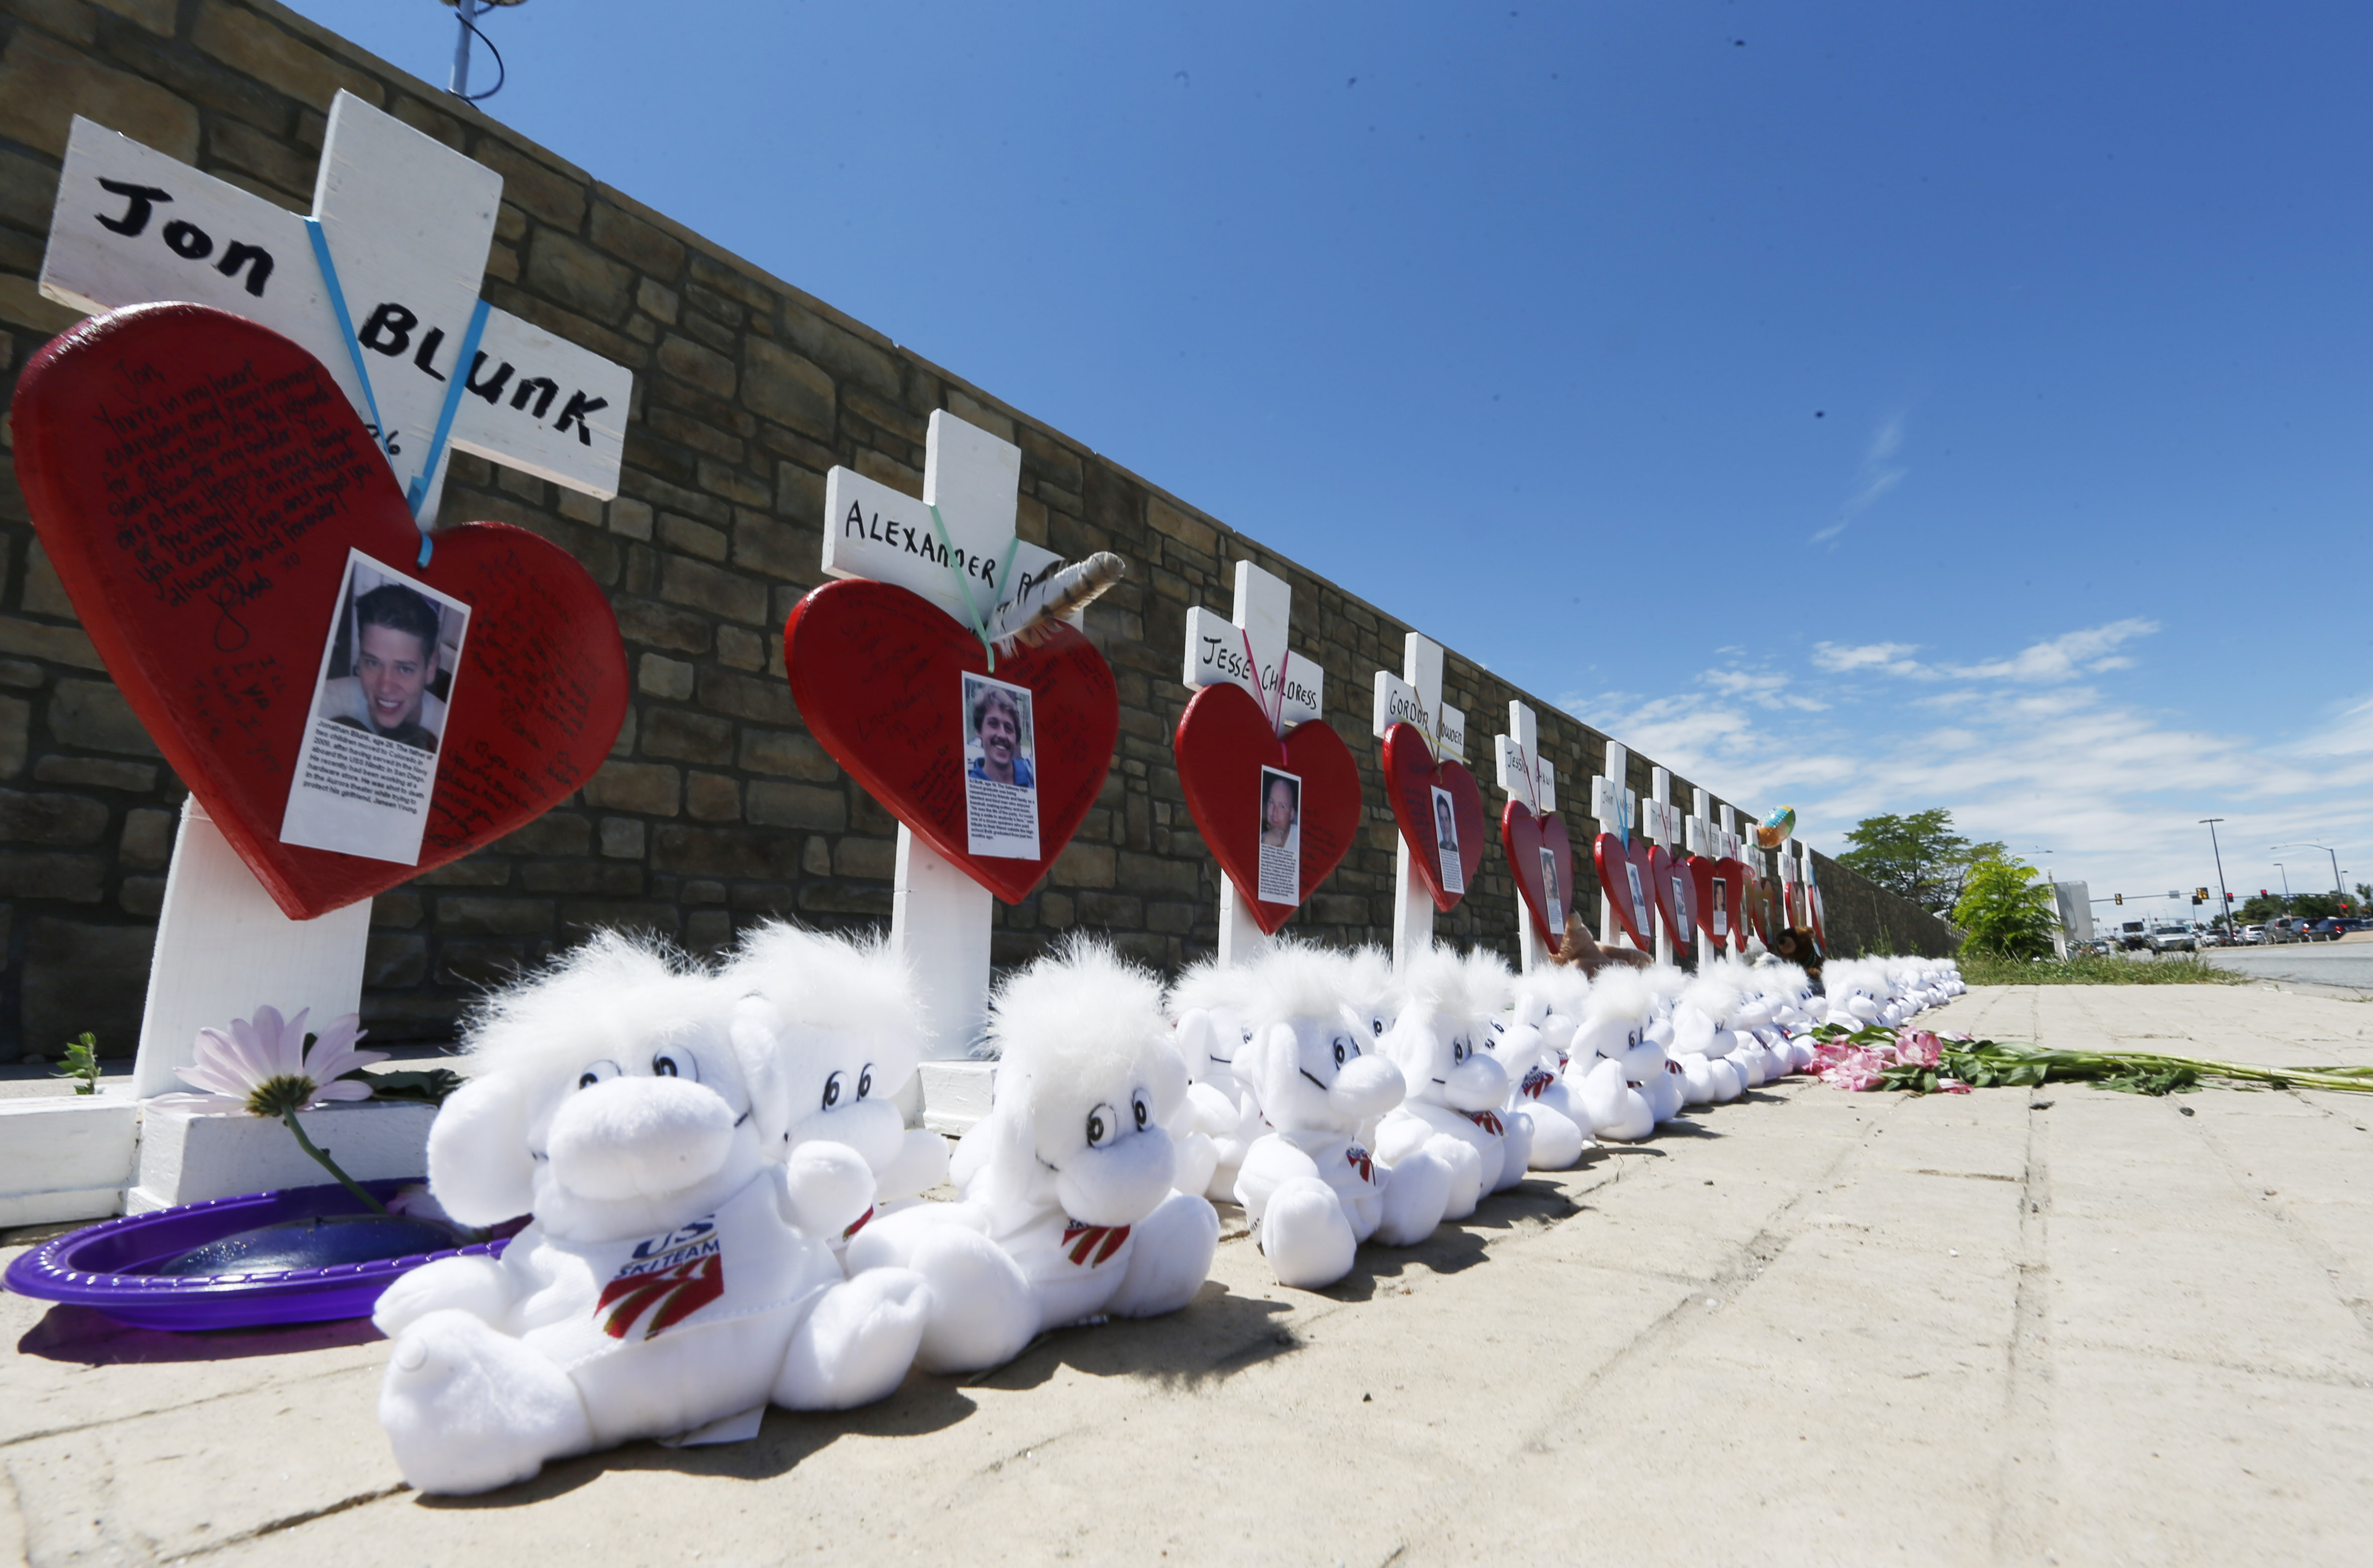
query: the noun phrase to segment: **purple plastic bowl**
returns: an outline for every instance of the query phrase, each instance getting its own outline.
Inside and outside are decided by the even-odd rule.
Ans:
[[[211,1200],[111,1220],[53,1240],[15,1258],[4,1275],[6,1289],[26,1296],[93,1308],[133,1327],[172,1331],[193,1331],[367,1316],[393,1280],[428,1261],[456,1256],[499,1257],[509,1236],[445,1250],[325,1268],[180,1278],[137,1271],[226,1236],[279,1222],[365,1212],[350,1192],[333,1183]],[[390,1179],[361,1184],[382,1201],[413,1182]]]

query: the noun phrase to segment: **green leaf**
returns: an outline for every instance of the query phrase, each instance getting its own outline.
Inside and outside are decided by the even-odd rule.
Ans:
[[[450,1069],[438,1068],[382,1072],[356,1071],[344,1076],[369,1084],[374,1099],[439,1106],[467,1081]]]

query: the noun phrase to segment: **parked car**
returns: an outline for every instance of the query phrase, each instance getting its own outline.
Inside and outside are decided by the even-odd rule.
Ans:
[[[2243,927],[2239,934],[2239,941],[2244,945],[2256,945],[2263,943],[2268,940],[2263,927],[2259,924]]]
[[[2196,933],[2180,922],[2159,921],[2152,922],[2146,943],[2154,954],[2176,952],[2196,953],[2200,947]]]
[[[2311,940],[2337,942],[2350,928],[2347,921],[2336,917],[2330,917],[2317,921],[2310,929]]]
[[[2300,918],[2284,916],[2268,922],[2264,928],[2267,942],[2277,944],[2301,942],[2309,940],[2307,933],[2308,923]]]

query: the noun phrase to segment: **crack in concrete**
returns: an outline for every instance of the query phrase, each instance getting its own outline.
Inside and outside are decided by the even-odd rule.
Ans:
[[[187,1562],[362,1506],[411,1492],[408,1483],[398,1482],[389,1487],[350,1496],[319,1508],[292,1514],[173,1557],[167,1562]]]
[[[2018,1193],[2018,1265],[2005,1366],[2004,1404],[2005,1441],[1994,1489],[1996,1500],[1990,1546],[1994,1561],[2028,1563],[2045,1558],[2047,1480],[2056,1473],[2057,1457],[2050,1413],[2050,1211],[2052,1197],[2048,1142],[2051,1124],[2032,1104],[2028,1112],[2026,1151]]]

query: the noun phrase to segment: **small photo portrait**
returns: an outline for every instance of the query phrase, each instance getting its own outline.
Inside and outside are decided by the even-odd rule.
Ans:
[[[1718,877],[1712,884],[1712,927],[1713,935],[1718,938],[1729,935],[1728,883]]]
[[[1565,929],[1565,903],[1558,874],[1556,854],[1550,849],[1545,848],[1539,850],[1541,868],[1541,881],[1548,923],[1552,935],[1562,936]]]
[[[1294,775],[1264,766],[1261,770],[1261,844],[1266,848],[1286,848],[1292,846],[1298,838],[1300,778]]]
[[[1027,790],[1035,788],[1035,737],[1032,716],[1032,694],[1025,688],[968,673],[963,677],[967,771],[970,777]]]
[[[1466,892],[1463,860],[1459,844],[1453,800],[1448,790],[1436,786],[1432,790],[1437,841],[1439,883],[1444,892],[1463,896]]]
[[[468,610],[445,601],[359,554],[350,560],[349,579],[324,670],[318,711],[321,719],[431,754],[438,751]]]
[[[1025,688],[979,674],[966,673],[961,677],[961,719],[968,852],[976,855],[1036,860],[1040,853],[1032,694]]]
[[[1644,927],[1653,919],[1654,907],[1646,895],[1638,865],[1627,861],[1625,868],[1631,905],[1636,919]]]
[[[1303,781],[1298,776],[1265,766],[1261,768],[1257,896],[1260,902],[1294,906],[1300,904],[1299,800]]]

